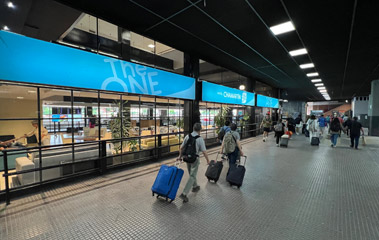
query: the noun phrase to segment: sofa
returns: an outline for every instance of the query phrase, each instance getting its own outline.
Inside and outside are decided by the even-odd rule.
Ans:
[[[25,152],[25,150],[19,149],[23,152],[21,153],[16,152],[8,153],[7,161],[8,159],[8,170],[15,169],[15,164],[16,158],[22,157],[26,157],[28,155]],[[0,171],[4,171],[4,164],[3,153],[0,153]],[[12,148],[8,148],[9,151]]]
[[[63,148],[53,148],[55,147],[44,150],[42,154],[42,167],[57,165],[72,162],[72,150],[70,147],[62,149]],[[84,159],[96,159],[99,155],[99,148],[98,144],[90,144],[83,146],[75,146],[75,162],[78,162]],[[40,167],[39,166],[39,151],[31,153],[26,157],[20,157],[16,158],[16,171],[28,170]],[[53,179],[58,178],[64,175],[64,166],[43,170],[42,173],[42,180],[44,181]],[[39,171],[34,172],[16,175],[21,185],[32,184],[30,183],[38,182],[40,178]],[[111,144],[107,144],[107,151],[106,155],[111,156],[113,155],[111,150],[112,148]]]
[[[162,146],[165,146],[177,144],[179,143],[179,139],[178,137],[174,135],[169,135],[171,136],[162,136],[161,141]],[[149,138],[141,139],[141,148],[144,149],[148,149],[156,147],[154,146],[157,145],[158,147],[158,142],[155,144],[155,138],[153,137],[151,138]],[[179,146],[170,146],[170,152],[179,151]],[[158,141],[158,137],[157,140]]]

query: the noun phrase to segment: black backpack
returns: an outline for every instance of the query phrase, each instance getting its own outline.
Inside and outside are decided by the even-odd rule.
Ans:
[[[341,130],[340,127],[340,122],[338,122],[338,123],[333,121],[331,125],[331,131],[336,132],[340,131]]]
[[[192,134],[189,134],[188,140],[187,140],[184,151],[183,156],[183,161],[187,162],[188,163],[194,163],[197,159],[198,157],[196,149],[196,139],[200,137],[199,135],[193,137]]]
[[[224,127],[222,127],[219,132],[218,135],[218,139],[222,141],[225,135],[225,131]]]

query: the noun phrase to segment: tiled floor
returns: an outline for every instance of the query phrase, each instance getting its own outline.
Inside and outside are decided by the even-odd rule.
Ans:
[[[248,157],[247,168],[244,184],[240,189],[232,188],[224,181],[227,168],[225,163],[222,176],[217,184],[208,183],[204,175],[207,166],[202,162],[198,177],[201,189],[198,193],[189,195],[190,201],[184,205],[179,199],[170,204],[152,197],[150,189],[157,173],[158,165],[147,166],[96,177],[59,188],[49,188],[40,193],[18,199],[0,213],[0,239],[281,239],[379,239],[379,144],[376,138],[368,139],[368,145],[360,150],[349,149],[347,138],[343,137],[338,148],[331,148],[328,141],[323,140],[319,147],[311,146],[304,136],[296,136],[291,140],[287,149],[275,147],[272,135],[268,142],[264,143],[259,139],[250,139],[243,146]],[[186,172],[180,189],[181,191],[188,176]],[[211,158],[216,158],[214,153]]]

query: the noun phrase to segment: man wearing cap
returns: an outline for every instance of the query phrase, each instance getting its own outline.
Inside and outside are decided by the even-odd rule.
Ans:
[[[32,125],[35,129],[28,133],[23,136],[26,137],[30,137],[34,135],[39,143],[39,135],[38,124],[38,120],[33,120],[31,123]],[[44,127],[42,125],[41,132],[41,145],[49,145],[49,143],[48,130]]]

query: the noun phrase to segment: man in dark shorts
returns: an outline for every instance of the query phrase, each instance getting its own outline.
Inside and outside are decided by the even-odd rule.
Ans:
[[[352,122],[351,125],[350,135],[351,143],[350,147],[352,148],[355,147],[355,149],[358,149],[359,139],[360,138],[360,134],[362,131],[362,135],[364,135],[364,131],[361,123],[359,122],[357,117],[354,117]],[[355,145],[354,143],[355,141]]]
[[[272,122],[269,115],[266,115],[261,124],[260,127],[261,128],[263,127],[264,132],[263,135],[263,142],[265,142],[268,136],[269,131],[270,133],[270,127],[271,129]]]

